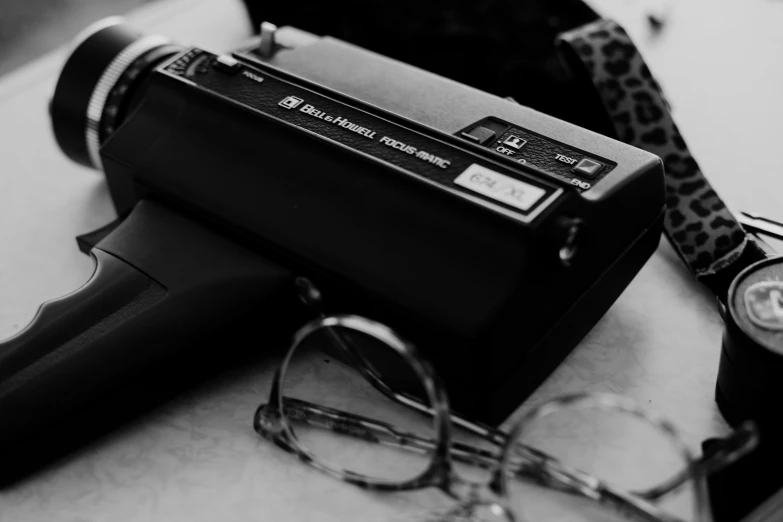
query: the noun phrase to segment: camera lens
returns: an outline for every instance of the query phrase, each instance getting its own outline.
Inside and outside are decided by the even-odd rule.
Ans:
[[[50,113],[54,134],[59,146],[68,157],[81,164],[102,170],[99,148],[122,123],[126,114],[132,110],[144,90],[149,71],[165,59],[182,50],[162,36],[144,35],[124,24],[122,19],[114,17],[100,21],[87,28],[77,39],[59,77],[50,106]]]

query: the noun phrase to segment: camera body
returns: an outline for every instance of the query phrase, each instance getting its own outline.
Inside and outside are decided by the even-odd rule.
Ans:
[[[74,153],[74,130],[63,124],[56,94],[52,110],[55,132],[62,149],[74,159],[104,170],[118,214],[132,216],[141,201],[154,201],[316,283],[323,291],[327,312],[352,312],[388,323],[418,345],[445,382],[455,410],[494,424],[503,421],[551,372],[607,310],[658,246],[665,203],[662,162],[656,156],[517,104],[329,37],[318,37],[290,27],[277,29],[267,24],[260,37],[230,55],[217,55],[196,47],[184,49],[152,45],[115,74],[86,118],[87,155],[81,144]],[[118,240],[109,235],[96,245],[109,251]],[[214,302],[215,316],[230,312]]]

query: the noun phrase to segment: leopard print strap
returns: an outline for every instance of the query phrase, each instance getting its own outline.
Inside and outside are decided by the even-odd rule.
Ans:
[[[658,85],[637,49],[624,29],[611,20],[600,20],[559,35],[558,43],[561,53],[571,68],[582,67],[574,73],[585,73],[596,90],[620,140],[655,154],[663,160],[666,176],[666,212],[664,226],[666,235],[688,267],[701,280],[708,279],[722,271],[733,272],[739,267],[731,265],[746,265],[749,258],[756,261],[758,248],[748,237],[736,219],[710,185],[688,149],[669,112],[669,108]],[[746,250],[753,251],[748,256]]]

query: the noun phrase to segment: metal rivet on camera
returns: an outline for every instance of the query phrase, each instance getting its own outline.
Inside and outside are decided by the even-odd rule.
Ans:
[[[562,264],[567,267],[570,265],[578,250],[577,239],[583,224],[583,221],[579,219],[575,219],[570,222],[567,232],[565,242],[559,250],[559,258]]]

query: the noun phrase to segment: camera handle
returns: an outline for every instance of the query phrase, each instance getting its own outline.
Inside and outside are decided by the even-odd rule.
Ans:
[[[82,407],[97,401],[118,388],[129,388],[132,394],[143,396],[155,378],[177,382],[199,359],[212,366],[237,353],[237,344],[255,352],[257,343],[228,343],[228,339],[244,323],[257,332],[262,327],[265,335],[283,331],[292,320],[291,308],[296,304],[292,274],[158,202],[143,199],[126,218],[89,251],[96,264],[94,275],[82,288],[70,294],[43,304],[30,324],[15,336],[0,343],[0,449],[3,453],[32,437],[43,435],[51,439],[75,428],[73,418]],[[71,421],[60,430],[56,426],[64,420]],[[104,407],[98,415],[109,414]]]

